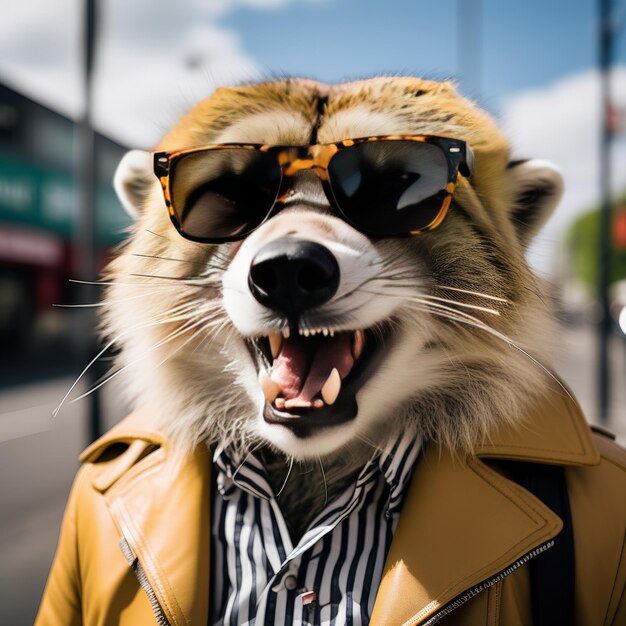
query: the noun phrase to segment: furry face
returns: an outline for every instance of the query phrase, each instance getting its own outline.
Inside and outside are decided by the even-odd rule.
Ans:
[[[105,319],[106,334],[121,347],[120,360],[135,403],[156,405],[164,427],[183,450],[204,439],[249,450],[264,442],[295,458],[327,456],[363,440],[378,448],[407,427],[425,438],[439,440],[458,450],[468,450],[501,423],[510,420],[552,380],[547,375],[550,323],[539,288],[523,257],[525,246],[555,206],[561,191],[561,177],[551,165],[534,161],[508,163],[508,144],[491,119],[447,84],[408,78],[380,78],[332,86],[294,79],[219,90],[188,113],[157,147],[161,151],[232,142],[303,146],[377,135],[436,135],[466,141],[476,154],[473,180],[461,179],[446,218],[436,229],[408,238],[368,238],[334,212],[318,176],[307,169],[290,178],[279,210],[242,241],[212,245],[187,241],[172,227],[149,155],[134,150],[122,161],[114,182],[123,203],[138,217],[132,235],[119,257],[110,264]],[[293,306],[294,292],[301,288],[309,294]],[[278,284],[283,295],[266,296]]]

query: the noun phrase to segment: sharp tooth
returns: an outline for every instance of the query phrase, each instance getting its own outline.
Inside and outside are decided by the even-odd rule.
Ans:
[[[331,405],[335,402],[339,394],[341,387],[341,379],[337,369],[333,368],[328,378],[321,389],[321,394],[326,404]]]
[[[268,403],[272,404],[278,395],[280,391],[280,386],[276,382],[272,380],[266,372],[262,370],[259,374],[259,381],[264,395]]]
[[[335,331],[333,330],[328,331],[330,332],[330,336],[333,337],[334,337]]]
[[[283,336],[279,333],[271,333],[268,338],[269,340],[272,357],[275,358],[279,355],[282,347],[283,340]]]
[[[284,408],[288,409],[297,408],[309,408],[313,405],[311,401],[302,400],[297,398],[287,399],[284,404]]]
[[[324,336],[328,336],[329,332],[329,329],[328,328],[324,328],[323,331],[322,330]]]
[[[285,406],[285,398],[279,397],[277,397],[274,404],[277,409],[283,409]]]
[[[359,330],[354,332],[353,341],[352,351],[354,359],[357,360],[361,356],[363,349],[365,341],[365,337],[363,331]]]
[[[290,331],[288,327],[282,330],[282,334],[285,339],[288,339],[290,335]]]
[[[318,398],[313,401],[313,407],[316,408],[322,408],[324,405],[324,401]]]
[[[306,328],[303,332],[303,333],[305,337],[309,337],[310,333],[311,332],[307,329]]]

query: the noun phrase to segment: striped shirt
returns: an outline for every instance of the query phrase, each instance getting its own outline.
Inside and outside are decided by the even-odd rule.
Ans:
[[[328,504],[313,521],[298,543],[294,546],[261,462],[251,454],[239,463],[223,449],[214,454],[215,486],[213,494],[211,624],[232,626],[309,625],[361,626],[369,623],[386,556],[397,524],[406,486],[411,476],[420,447],[414,438],[404,435],[386,452],[380,453],[365,466],[354,483]]]

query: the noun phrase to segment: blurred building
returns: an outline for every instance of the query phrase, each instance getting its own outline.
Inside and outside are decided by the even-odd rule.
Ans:
[[[15,363],[36,363],[38,368],[45,365],[45,355],[34,354],[32,350],[45,350],[55,339],[71,333],[73,312],[65,309],[52,308],[52,304],[71,303],[73,298],[71,278],[76,277],[80,246],[76,236],[79,207],[79,188],[76,174],[79,161],[78,125],[72,120],[30,99],[5,85],[0,84],[0,347],[0,385],[20,381],[12,379],[21,375],[15,371]],[[99,265],[104,263],[108,249],[122,238],[128,219],[116,198],[111,183],[115,168],[125,150],[123,146],[102,135],[96,135],[96,179],[95,204],[99,250]]]

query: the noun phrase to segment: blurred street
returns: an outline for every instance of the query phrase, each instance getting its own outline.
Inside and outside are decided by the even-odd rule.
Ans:
[[[615,333],[612,337],[610,345],[611,381],[612,396],[611,400],[610,421],[605,424],[600,423],[597,416],[597,402],[596,393],[597,377],[596,348],[597,338],[594,330],[589,326],[574,326],[563,328],[562,333],[561,351],[554,360],[555,369],[569,386],[580,403],[587,418],[592,423],[597,423],[616,434],[621,445],[626,445],[626,341]]]
[[[69,377],[49,383],[23,386],[0,392],[0,515],[2,522],[0,529],[0,601],[3,607],[3,624],[10,626],[31,626],[54,552],[62,513],[72,479],[77,467],[77,456],[86,444],[85,412],[86,403],[67,404],[54,421],[50,416],[53,409],[73,381]],[[569,327],[563,331],[562,352],[557,361],[557,370],[574,390],[591,420],[595,419],[595,337],[590,327]],[[611,348],[613,371],[613,421],[607,426],[618,434],[622,444],[626,441],[626,344],[615,336]],[[124,408],[117,403],[115,389],[109,389],[103,398],[108,427],[124,414]]]
[[[3,607],[2,626],[31,626],[33,622],[55,549],[62,515],[73,477],[78,467],[78,455],[87,444],[86,401],[66,405],[56,418],[52,418],[51,413],[73,381],[68,377],[51,382],[24,386],[0,391],[0,518],[2,522],[0,526],[0,602]],[[115,391],[109,390],[104,399],[108,427],[123,415],[124,411],[115,401]]]

